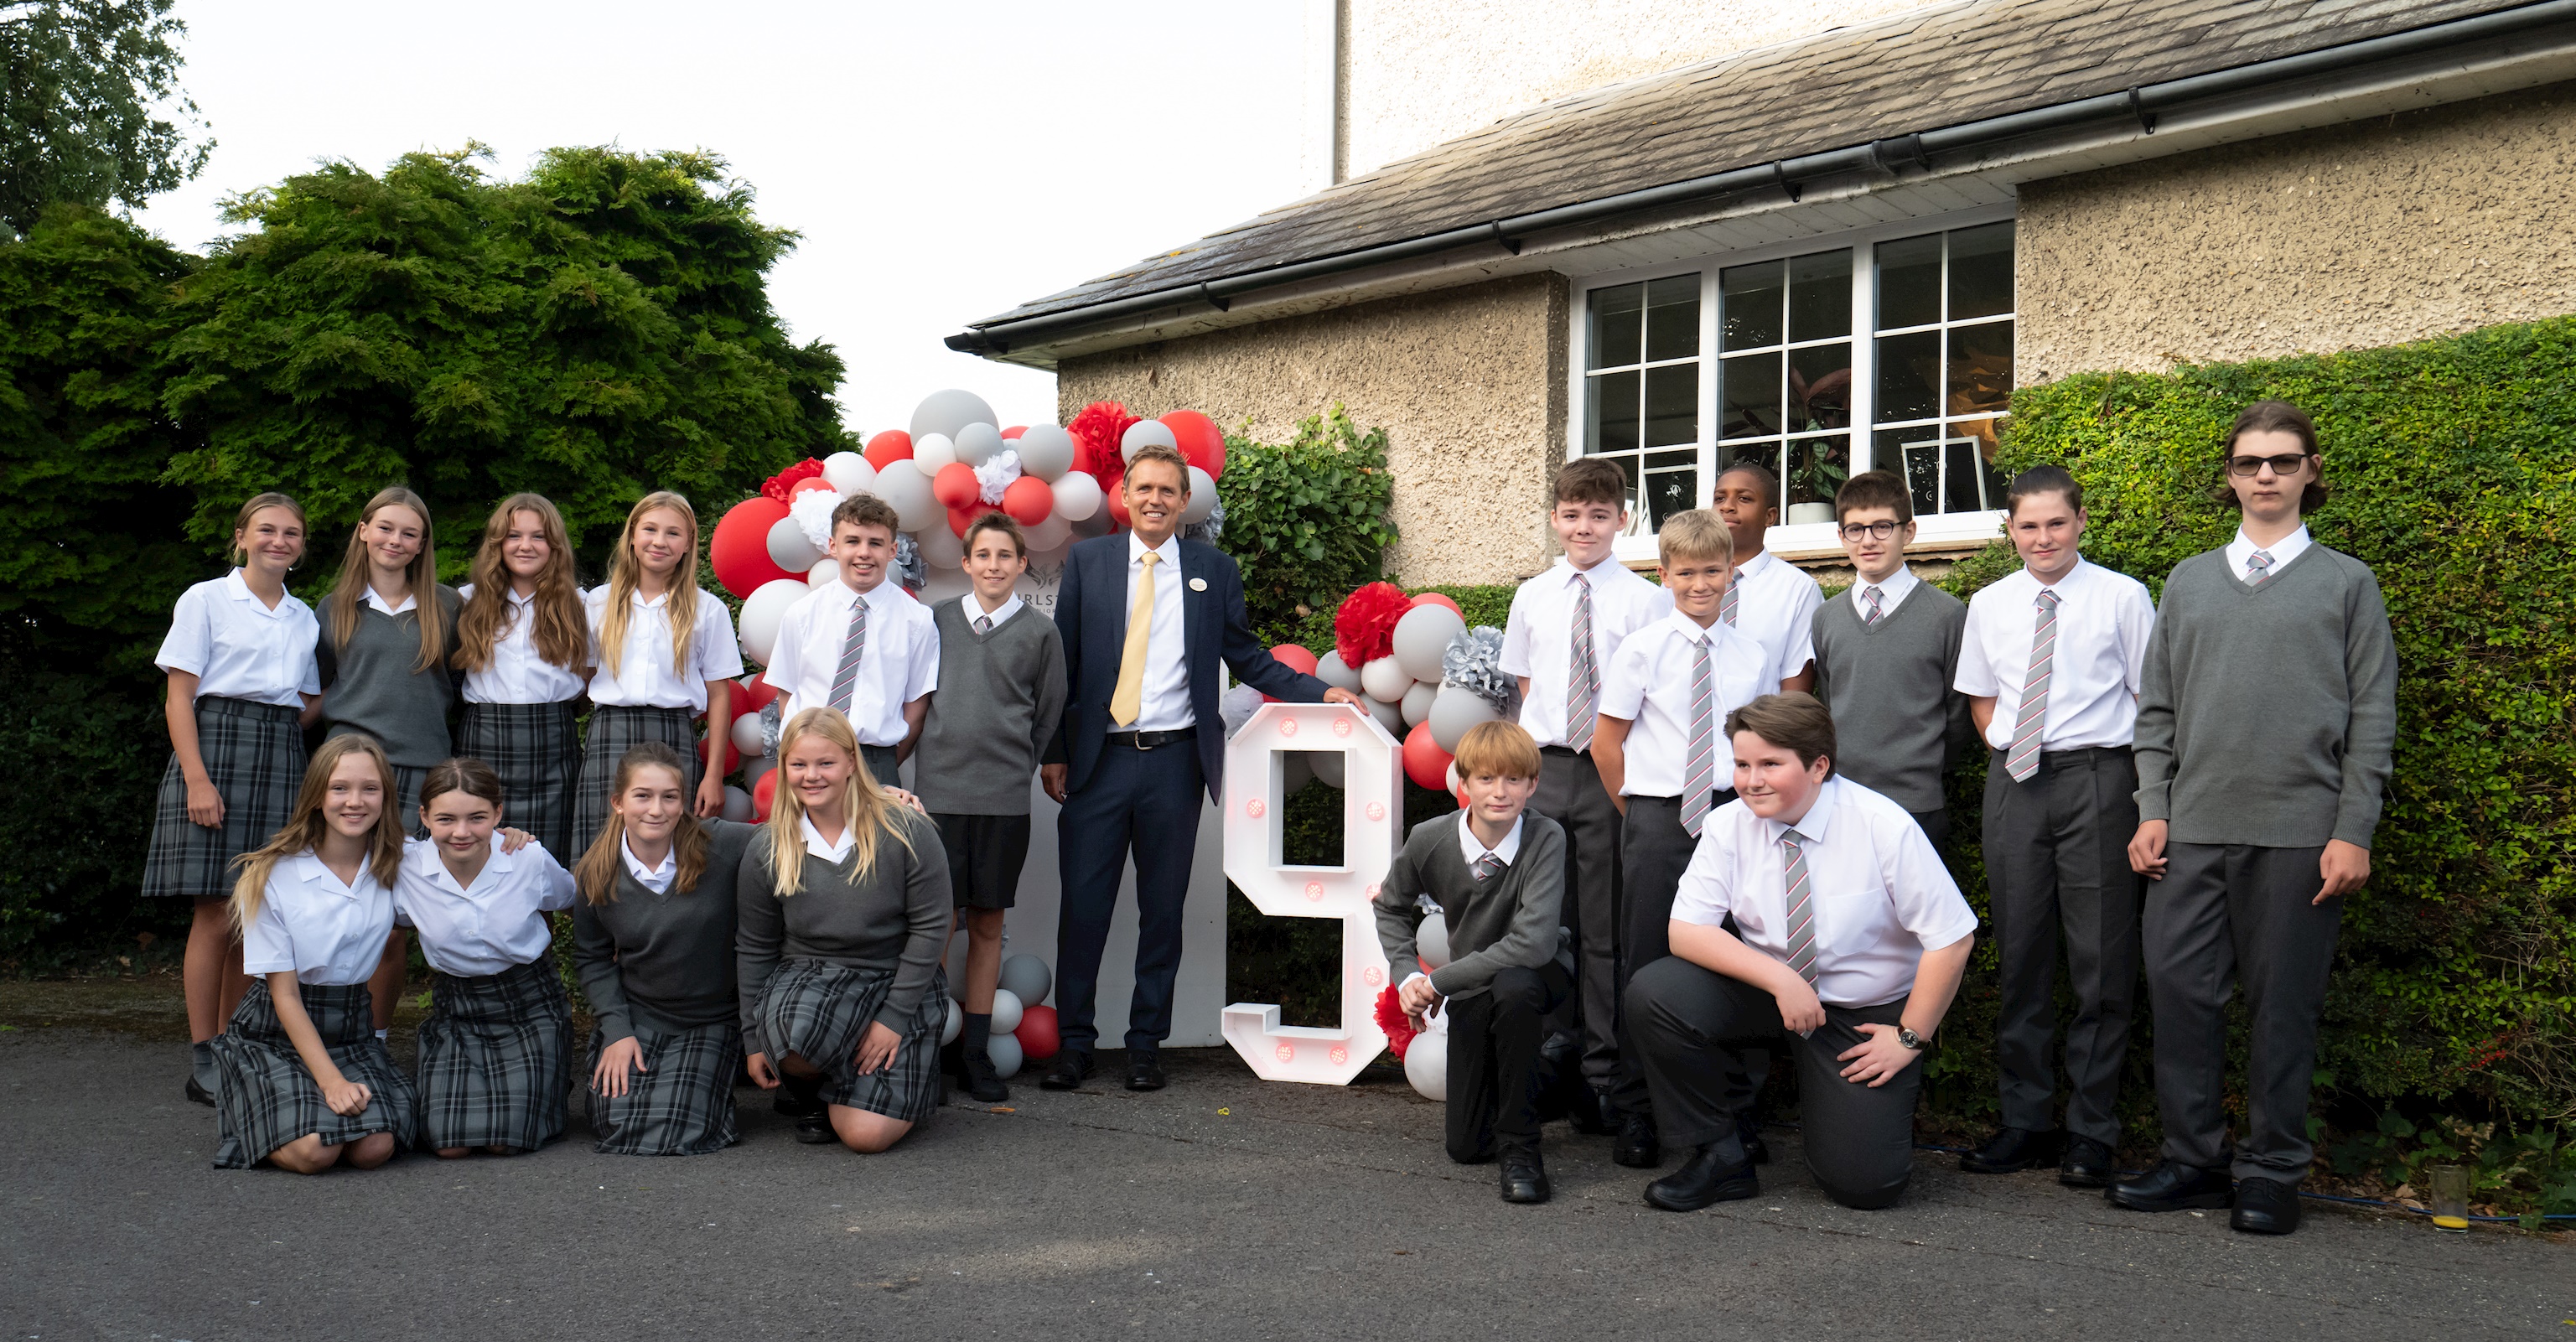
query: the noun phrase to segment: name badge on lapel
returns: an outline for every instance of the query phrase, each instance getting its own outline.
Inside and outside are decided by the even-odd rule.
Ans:
[[[1207,583],[1205,579],[1194,577],[1188,580],[1188,588],[1193,591],[1200,592],[1207,590]]]

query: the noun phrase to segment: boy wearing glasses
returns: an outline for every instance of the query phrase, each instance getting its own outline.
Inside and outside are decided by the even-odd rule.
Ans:
[[[1918,580],[1905,565],[1905,551],[1917,533],[1910,495],[1903,482],[1891,472],[1873,471],[1851,477],[1835,498],[1841,541],[1856,570],[1855,584],[1820,607],[1813,620],[1817,697],[1832,711],[1843,752],[1840,774],[1905,806],[1939,850],[1948,838],[1943,776],[1974,735],[1966,698],[1953,690],[1968,610],[1958,598]]]
[[[2228,433],[2228,501],[2242,510],[2242,525],[2229,545],[2182,561],[2169,577],[2146,662],[2137,724],[2138,824],[2127,851],[2131,865],[2152,882],[2145,912],[2145,964],[2157,1017],[2154,1069],[2165,1139],[2157,1167],[2109,1193],[2114,1204],[2147,1212],[2231,1206],[2234,1230],[2286,1235],[2299,1224],[2296,1190],[2313,1158],[2305,1124],[2318,1025],[2344,896],[2365,885],[2395,737],[2396,656],[2387,612],[2369,567],[2312,541],[2301,519],[2325,501],[2314,424],[2295,405],[2269,400],[2244,409]],[[2230,1151],[2223,1102],[2227,998],[2241,981],[2251,1021],[2246,1123]]]

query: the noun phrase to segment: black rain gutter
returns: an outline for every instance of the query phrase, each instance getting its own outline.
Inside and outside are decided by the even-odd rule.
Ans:
[[[1216,278],[1133,296],[969,329],[944,339],[951,350],[990,357],[1067,331],[1167,311],[1207,308],[1223,311],[1247,293],[1468,248],[1497,246],[1516,255],[1528,235],[1764,190],[1782,191],[1794,202],[1808,181],[1843,174],[1928,166],[1932,157],[1982,149],[2022,138],[2116,121],[2134,121],[2147,135],[2154,132],[2159,111],[2378,63],[2509,36],[2576,19],[2576,0],[2546,0],[2540,3],[2031,110],[1708,175],[1409,239]]]

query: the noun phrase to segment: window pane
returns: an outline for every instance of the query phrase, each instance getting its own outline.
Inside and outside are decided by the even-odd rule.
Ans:
[[[1634,371],[1591,376],[1588,387],[1589,399],[1585,453],[1590,455],[1634,449],[1638,446],[1640,375]]]
[[[1937,233],[1878,245],[1876,252],[1878,291],[1878,329],[1888,329],[1928,324],[1938,321],[1941,315],[1940,265],[1942,236]]]
[[[1948,320],[1956,321],[2013,311],[2013,223],[2007,221],[1949,233],[1949,295]]]
[[[1848,428],[1851,386],[1850,345],[1846,342],[1791,350],[1788,389],[1789,431]]]
[[[1945,414],[1991,414],[2007,410],[2012,384],[2012,323],[2008,321],[1952,328],[1949,334],[1949,363],[1946,375]]]
[[[1935,515],[1943,511],[1940,505],[1940,430],[1933,425],[1877,432],[1873,438],[1873,458],[1877,468],[1897,472],[1907,483],[1914,511],[1921,515]]]
[[[1850,335],[1851,251],[1846,249],[1794,258],[1790,263],[1788,339],[1795,342]]]
[[[1645,476],[1644,510],[1654,528],[1658,528],[1673,514],[1690,510],[1697,505],[1695,454],[1689,454],[1693,464],[1688,468],[1676,470],[1648,470]]]
[[[1776,352],[1728,358],[1724,362],[1724,404],[1721,410],[1720,436],[1730,438],[1781,432],[1781,355]]]
[[[1850,474],[1849,441],[1847,434],[1791,440],[1786,447],[1788,473],[1784,483],[1784,497],[1787,504],[1829,503]]]
[[[1591,291],[1590,299],[1591,319],[1588,356],[1590,368],[1614,367],[1639,363],[1644,287],[1641,283]]]
[[[1784,262],[1777,260],[1723,269],[1721,273],[1721,350],[1751,349],[1780,344],[1782,340]]]
[[[1644,444],[1651,447],[1697,442],[1698,365],[1694,363],[1651,368],[1645,371],[1645,421]]]
[[[1970,421],[1956,421],[1947,426],[1952,439],[1963,440],[1968,445],[1961,455],[1975,459],[1977,476],[1983,491],[1982,507],[1999,508],[2004,506],[2006,483],[1993,466],[1997,451],[1997,420],[1990,418]],[[1967,506],[1954,501],[1954,510]]]
[[[1940,332],[1927,331],[1877,339],[1876,417],[1879,422],[1931,417],[1937,413],[1936,389],[1939,381]]]
[[[1696,274],[1654,280],[1646,285],[1646,359],[1655,361],[1696,356],[1699,352],[1699,320],[1700,276]]]

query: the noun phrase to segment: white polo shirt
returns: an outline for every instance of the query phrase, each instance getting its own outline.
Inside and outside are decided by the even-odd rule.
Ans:
[[[2080,559],[2066,576],[2046,588],[2057,593],[2056,633],[2040,749],[2052,751],[2131,745],[2145,653],[2154,620],[2154,606],[2143,583]],[[1970,601],[1953,688],[1972,697],[1993,697],[1996,701],[1985,737],[1995,750],[2010,750],[2038,621],[2037,598],[2044,587],[2024,568],[1978,591]]]
[[[1811,576],[1766,550],[1737,568],[1732,579],[1737,595],[1736,631],[1753,637],[1763,648],[1771,661],[1763,694],[1778,693],[1782,681],[1803,671],[1814,658],[1812,631],[1814,615],[1823,603],[1821,588]]]
[[[686,674],[675,673],[673,634],[666,614],[670,592],[648,600],[638,593],[630,598],[632,604],[619,664],[613,675],[608,668],[601,634],[610,588],[604,584],[584,595],[593,651],[601,661],[590,682],[590,698],[598,706],[688,708],[702,713],[707,705],[706,682],[740,677],[744,669],[730,614],[719,597],[698,590],[698,608],[688,634],[691,640]]]
[[[172,622],[154,661],[164,671],[198,675],[197,697],[225,697],[300,709],[303,695],[321,693],[315,652],[321,632],[311,607],[289,592],[271,609],[250,588],[238,567],[225,577],[198,583],[185,590],[175,604]]]
[[[765,681],[789,699],[782,711],[788,718],[805,709],[827,705],[854,609],[862,599],[869,607],[865,646],[857,668],[847,715],[861,744],[889,747],[899,745],[907,733],[903,707],[937,688],[939,641],[931,610],[888,580],[863,595],[837,579],[796,602],[782,616]]]
[[[465,703],[522,704],[557,703],[582,695],[586,681],[573,670],[545,661],[534,643],[534,595],[522,596],[513,588],[505,593],[508,625],[493,642],[491,663],[485,668],[465,672],[462,693]],[[476,589],[470,582],[460,589],[460,595],[470,602]]]
[[[1793,826],[1758,817],[1739,799],[1711,812],[1674,898],[1672,921],[1713,927],[1732,914],[1743,942],[1785,964],[1789,959],[1786,852],[1780,837],[1793,827],[1799,834],[1809,876],[1819,999],[1830,1005],[1859,1008],[1894,1002],[1910,993],[1922,952],[1952,945],[1975,930],[1977,920],[1918,824],[1899,804],[1875,792],[1837,776],[1825,782],[1806,815]]]
[[[362,867],[354,886],[343,882],[310,851],[277,861],[267,882],[259,914],[242,934],[244,972],[254,976],[293,970],[300,983],[321,986],[366,982],[382,961],[394,920],[393,895],[375,880],[372,868]]]
[[[1630,635],[1620,647],[1604,680],[1600,713],[1634,723],[1623,744],[1626,771],[1621,793],[1628,796],[1680,797],[1688,774],[1693,685],[1699,650],[1705,642],[1711,657],[1713,699],[1712,736],[1716,789],[1732,788],[1732,748],[1723,731],[1727,713],[1777,688],[1776,680],[1765,681],[1773,660],[1751,636],[1718,622],[1705,629],[1677,610]]]
[[[1167,731],[1195,725],[1195,711],[1189,691],[1184,604],[1186,574],[1182,571],[1180,542],[1176,534],[1152,549],[1159,558],[1154,567],[1155,592],[1137,722],[1123,726],[1111,721],[1111,731]],[[1120,603],[1121,638],[1134,613],[1135,594],[1140,591],[1147,547],[1132,530],[1128,534],[1127,584]]]
[[[484,977],[538,959],[552,946],[552,928],[542,914],[573,907],[575,880],[540,844],[530,843],[515,853],[505,853],[496,834],[484,865],[470,887],[460,885],[446,867],[434,841],[407,839],[394,897],[396,922],[418,930],[424,958],[438,972],[460,977]]]
[[[1589,578],[1592,589],[1594,658],[1605,685],[1617,651],[1627,636],[1671,612],[1671,592],[1629,570],[1615,559],[1605,559],[1589,570],[1578,570],[1562,555],[1552,567],[1518,586],[1510,607],[1499,662],[1502,672],[1530,680],[1519,721],[1540,746],[1570,746],[1566,720],[1578,572]]]

